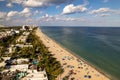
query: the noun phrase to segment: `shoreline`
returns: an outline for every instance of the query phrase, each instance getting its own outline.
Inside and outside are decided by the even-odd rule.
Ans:
[[[61,47],[70,53],[77,58],[81,60],[89,65],[102,74],[110,79],[111,79],[110,75],[109,75],[105,72],[99,68],[98,69],[95,65],[88,63],[90,62],[86,60],[81,57],[68,49],[63,46],[59,43],[52,39],[50,38],[52,37],[48,37],[45,33],[44,34],[40,28],[39,28],[44,35],[48,38],[50,39]]]
[[[93,65],[89,63],[89,60],[88,62],[78,55],[71,51],[66,48],[54,40],[49,37],[45,34],[44,34],[40,28],[37,29],[39,29],[39,33],[43,35],[40,37],[44,36],[44,39],[45,37],[47,41],[48,40],[49,42],[49,40],[60,47],[62,49],[69,53],[69,55],[72,55],[73,56],[80,61],[84,62],[82,63],[90,67],[91,70],[92,68],[94,72],[95,70],[95,72],[100,74],[102,76],[101,79],[94,78],[96,79],[94,80],[110,80],[111,77],[107,74],[105,73],[101,70],[97,68]],[[47,45],[43,42],[45,45],[46,47]],[[39,35],[38,35],[39,37],[41,36]],[[43,41],[44,41],[44,40],[40,39]],[[52,52],[51,49],[50,51]],[[95,79],[90,79],[93,80]],[[67,55],[68,55],[68,54],[67,53]],[[83,79],[82,78],[82,80],[83,80]],[[85,80],[86,80],[86,79],[85,78]]]
[[[93,65],[89,63],[90,62],[86,60],[81,57],[68,49],[63,46],[59,43],[49,37],[49,38],[61,47],[70,53],[72,53],[70,54],[81,60],[92,67],[99,72],[110,79],[111,79],[108,74],[107,74],[103,71],[99,69]],[[48,36],[47,35],[43,33],[47,38]]]

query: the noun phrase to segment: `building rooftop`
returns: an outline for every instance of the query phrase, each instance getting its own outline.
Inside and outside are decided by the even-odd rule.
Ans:
[[[36,70],[34,70],[31,72],[23,79],[21,80],[48,80],[45,69],[44,71],[37,72],[39,71]]]

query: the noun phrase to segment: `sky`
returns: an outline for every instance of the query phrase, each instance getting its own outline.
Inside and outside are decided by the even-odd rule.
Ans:
[[[9,26],[29,25],[48,26],[106,26],[111,27],[109,26],[116,27],[120,27],[120,0],[0,0],[0,25]]]

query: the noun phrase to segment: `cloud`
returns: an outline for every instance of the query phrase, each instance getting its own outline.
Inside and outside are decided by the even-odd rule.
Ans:
[[[6,18],[4,17],[8,14],[5,12],[0,12],[0,19]]]
[[[18,4],[22,4],[25,0],[9,0],[9,2]]]
[[[0,1],[4,1],[5,0],[0,0]]]
[[[40,0],[27,0],[29,1],[24,1],[23,4],[24,6],[31,7],[40,7],[46,4],[43,4],[45,3],[38,1]]]
[[[23,11],[20,12],[24,14],[25,13],[29,13],[30,11],[31,13],[30,8],[24,8]]]
[[[102,14],[99,16],[103,17],[110,16],[110,14]]]
[[[59,9],[61,7],[58,5],[57,4],[56,9]]]
[[[7,13],[5,18],[4,19],[3,18],[1,22],[0,20],[0,23],[7,25],[17,25],[30,24],[33,22],[35,21],[33,20],[36,20],[31,18],[33,17],[35,12],[32,12],[30,8],[25,8],[21,11],[11,11]],[[29,21],[32,20],[31,22]]]
[[[5,5],[8,7],[13,7],[12,3],[9,3]]]
[[[72,4],[68,4],[70,5],[65,6],[63,10],[62,14],[66,14],[79,13],[87,11],[87,8],[86,7],[82,5],[75,6]]]
[[[98,8],[100,9],[93,10],[88,13],[91,14],[95,14],[96,15],[97,13],[97,16],[101,16],[101,17],[113,15],[120,15],[120,9],[116,9],[104,8]]]
[[[51,16],[47,14],[45,14],[45,15],[40,17],[39,20],[43,22],[48,21],[55,21],[56,17],[55,19],[55,16]]]
[[[62,15],[55,15],[53,16],[46,14],[45,15],[40,17],[39,20],[41,22],[47,22],[45,21],[50,22],[62,22],[60,21],[64,22],[77,21],[84,21],[86,20],[82,18],[78,18],[66,17]]]
[[[39,12],[37,9],[34,13],[34,14],[38,14]]]
[[[109,2],[109,0],[103,0],[104,4],[105,3]]]
[[[93,10],[88,13],[90,14],[96,14],[109,12],[111,10],[108,8],[98,8],[100,9]]]
[[[31,10],[29,9],[31,8],[24,8],[23,11],[22,11],[18,14],[24,17],[30,17],[32,14]]]
[[[112,8],[111,13],[114,14],[120,15],[120,9],[116,10],[113,10]]]
[[[28,8],[24,8],[23,10],[19,12],[17,11],[12,11],[8,12],[7,17],[8,21],[9,20],[13,18],[18,18],[22,17],[22,18],[31,16],[32,14],[31,10]]]
[[[51,5],[57,5],[69,2],[74,1],[72,0],[10,0],[11,4],[12,3],[20,4],[26,7],[42,7],[47,6],[47,7]]]
[[[9,12],[8,12],[7,16],[10,17],[12,17],[18,14],[18,11],[11,11]]]
[[[66,26],[64,25],[69,26],[67,25],[72,26],[74,25],[74,26],[80,23],[81,24],[82,22],[82,25],[85,21],[86,23],[86,18],[78,17],[79,18],[69,17],[65,15],[51,15],[45,14],[47,15],[42,16],[35,20],[37,21],[34,21],[38,23],[38,25],[46,25],[53,26],[51,25],[55,26],[59,26],[58,25],[62,26]]]

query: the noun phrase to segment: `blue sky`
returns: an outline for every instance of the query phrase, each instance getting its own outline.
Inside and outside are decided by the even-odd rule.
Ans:
[[[111,26],[115,27],[116,26],[120,27],[120,0],[0,0],[0,25],[10,26],[21,25],[31,25],[48,26]]]

